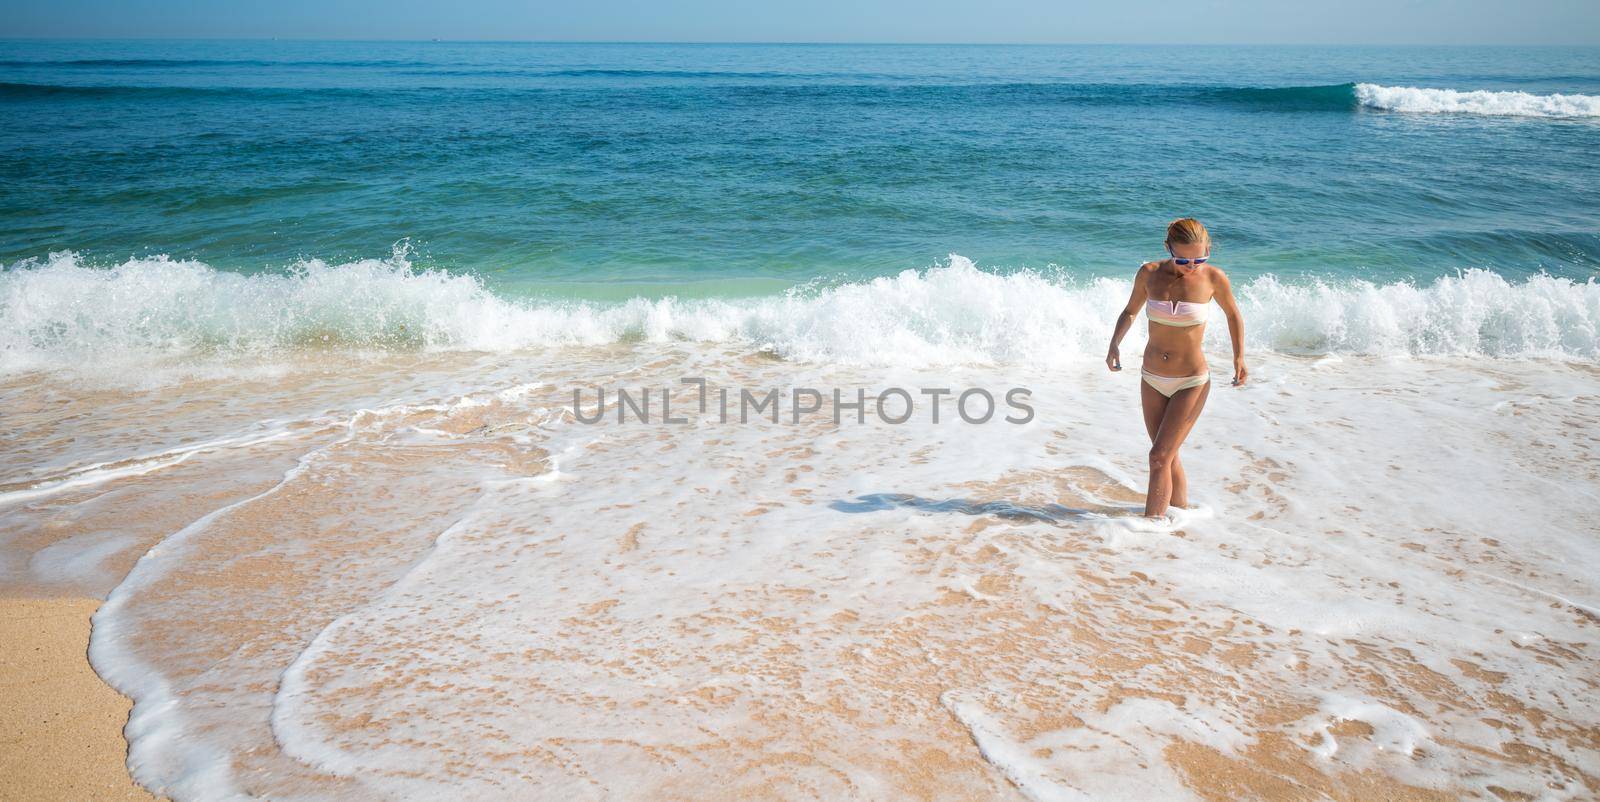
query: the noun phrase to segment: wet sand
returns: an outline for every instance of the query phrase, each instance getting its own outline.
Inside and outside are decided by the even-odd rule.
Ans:
[[[45,802],[52,800],[147,800],[156,799],[132,781],[125,766],[127,746],[122,733],[132,703],[99,680],[87,661],[90,617],[100,604],[91,598],[59,598],[51,599],[0,599],[0,779],[0,797]]]
[[[898,377],[645,346],[577,364],[436,357],[396,370],[324,371],[297,380],[103,393],[82,413],[38,387],[15,386],[18,465],[1,518],[0,593],[108,598],[95,629],[94,666],[137,701],[131,766],[152,790],[178,798],[505,798],[1311,799],[1586,798],[1597,788],[1591,516],[1586,501],[1553,494],[1545,475],[1594,476],[1592,375],[1561,366],[1349,365],[1262,359],[1259,384],[1216,399],[1184,458],[1208,511],[1162,527],[1139,520],[1141,444],[1127,442],[1128,390],[1097,375],[1022,378],[1037,389],[1038,423],[1025,426],[839,425],[825,417],[739,425],[707,415],[681,426],[572,422],[573,386],[664,387],[706,372],[717,387],[943,385],[945,375]],[[83,660],[92,601],[77,601],[50,648],[118,706],[98,729],[120,779],[125,702],[99,685]],[[94,757],[43,748],[24,776],[65,784]],[[105,798],[102,794],[27,788],[21,798]],[[1459,489],[1494,468],[1500,483],[1465,497]],[[1011,375],[971,373],[961,383],[1002,388]],[[27,690],[36,700],[88,699],[87,693]],[[1427,461],[1442,441],[1457,449],[1454,464]],[[1442,389],[1406,383],[1420,366]],[[9,694],[24,668],[0,667]]]

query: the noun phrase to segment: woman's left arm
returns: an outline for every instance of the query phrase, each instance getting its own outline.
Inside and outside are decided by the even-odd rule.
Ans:
[[[1244,361],[1244,323],[1231,287],[1230,281],[1222,271],[1216,268],[1214,296],[1217,302],[1225,314],[1230,333],[1233,355],[1234,376],[1233,381],[1234,386],[1242,385],[1248,380],[1248,371]]]

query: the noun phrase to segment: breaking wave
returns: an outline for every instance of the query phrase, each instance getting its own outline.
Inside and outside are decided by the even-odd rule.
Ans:
[[[1576,94],[1558,94],[1540,95],[1517,91],[1459,91],[1448,89],[1385,86],[1367,83],[1354,84],[1355,97],[1362,107],[1389,111],[1419,113],[1441,113],[1502,116],[1587,118],[1600,116],[1600,96]]]
[[[112,267],[92,267],[69,253],[0,270],[0,371],[49,370],[148,362],[267,357],[287,359],[310,350],[453,350],[490,352],[636,341],[734,342],[796,360],[862,364],[1060,363],[1103,355],[1112,322],[1130,292],[1128,280],[983,270],[956,254],[942,265],[856,283],[803,286],[760,298],[635,298],[617,303],[499,295],[474,276],[414,268],[403,255],[339,264],[308,260],[283,273],[249,275],[164,257],[134,259]],[[1600,284],[1540,275],[1514,282],[1488,270],[1472,269],[1422,285],[1355,280],[1291,281],[1268,276],[1235,283],[1251,349],[1304,354],[1544,356],[1590,360],[1600,357]],[[1207,336],[1225,351],[1226,327],[1217,314]]]

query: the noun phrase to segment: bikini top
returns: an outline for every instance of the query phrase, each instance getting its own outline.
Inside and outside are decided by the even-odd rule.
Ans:
[[[1146,305],[1147,318],[1152,322],[1165,325],[1182,327],[1199,325],[1206,322],[1210,309],[1209,302],[1168,301],[1149,299]]]

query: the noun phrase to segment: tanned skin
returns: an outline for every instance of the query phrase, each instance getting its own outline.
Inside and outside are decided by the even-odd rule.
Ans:
[[[1233,386],[1242,386],[1249,377],[1243,357],[1243,320],[1226,274],[1215,264],[1179,266],[1172,258],[1142,265],[1135,277],[1130,299],[1117,320],[1105,363],[1112,372],[1122,370],[1119,345],[1148,299],[1205,303],[1215,300],[1224,312],[1229,327],[1233,356]],[[1152,444],[1149,454],[1150,475],[1144,516],[1164,517],[1169,506],[1188,507],[1187,480],[1178,452],[1204,407],[1213,382],[1175,392],[1170,399],[1140,380],[1143,416]],[[1202,344],[1205,325],[1178,327],[1151,323],[1142,368],[1160,376],[1198,376],[1208,371]],[[1209,256],[1210,242],[1166,244],[1171,257],[1191,259]]]

